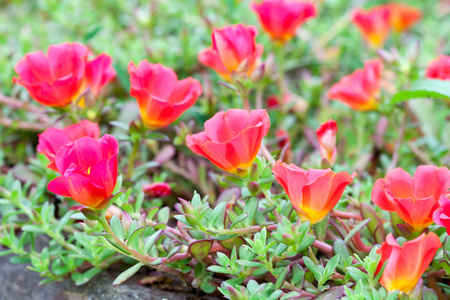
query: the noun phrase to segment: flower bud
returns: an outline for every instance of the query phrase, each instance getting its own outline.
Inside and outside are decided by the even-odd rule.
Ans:
[[[183,209],[183,211],[185,214],[189,214],[194,215],[196,214],[196,210],[195,209],[191,203],[183,199],[179,198],[180,203]]]
[[[123,213],[122,220],[122,224],[124,231],[126,231],[127,232],[129,228],[132,221],[132,220],[128,213],[124,211]]]
[[[250,172],[249,179],[252,181],[257,181],[259,178],[259,165],[256,163],[254,163],[252,167]]]
[[[286,245],[290,246],[294,244],[295,243],[295,239],[292,235],[288,233],[284,233],[282,236],[283,241]]]
[[[165,182],[153,182],[155,183],[148,184],[143,187],[143,192],[147,195],[152,198],[159,198],[166,197],[171,195],[171,188],[169,184]]]
[[[107,219],[108,223],[114,214],[115,215],[121,219],[122,219],[122,215],[123,213],[121,209],[114,205],[110,205],[105,214],[105,218]]]
[[[260,185],[257,182],[253,181],[248,183],[247,187],[249,191],[252,195],[256,195],[260,193],[261,189]]]

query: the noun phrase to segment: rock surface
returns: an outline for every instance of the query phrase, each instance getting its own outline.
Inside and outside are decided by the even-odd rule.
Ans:
[[[131,279],[130,281],[118,286],[112,286],[112,283],[118,274],[112,274],[105,272],[95,277],[85,285],[77,286],[69,279],[59,283],[53,283],[38,287],[38,283],[42,280],[37,273],[28,269],[26,265],[17,265],[10,263],[9,256],[0,257],[0,300],[90,300],[105,299],[112,300],[127,299],[159,300],[163,299],[174,300],[218,300],[219,298],[204,295],[200,296],[192,294],[162,290],[155,287],[147,287],[139,285],[136,281]]]

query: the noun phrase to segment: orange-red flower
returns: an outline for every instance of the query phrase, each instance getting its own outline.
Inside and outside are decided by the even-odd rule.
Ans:
[[[297,29],[308,19],[316,16],[316,8],[313,2],[305,2],[286,0],[264,0],[261,2],[252,2],[251,6],[257,15],[264,31],[274,40],[283,43],[290,40],[295,34]]]
[[[51,128],[46,129],[43,133],[39,134],[39,142],[37,146],[37,151],[45,155],[50,161],[47,167],[53,170],[58,171],[56,166],[55,161],[56,154],[61,147],[80,138],[85,137],[91,137],[95,139],[100,138],[100,130],[98,124],[87,120],[80,121],[81,122],[68,126],[63,129]]]
[[[364,69],[358,69],[350,75],[344,77],[338,82],[332,86],[327,95],[330,99],[342,102],[355,110],[366,111],[376,109],[378,106],[378,102],[377,97],[380,91],[380,86],[382,67],[382,63],[378,58],[373,60],[368,60],[364,62]]]
[[[86,80],[89,87],[91,91],[94,95],[98,95],[103,87],[112,80],[116,76],[116,72],[112,66],[112,58],[108,55],[103,53],[98,56],[86,64],[85,73]]]
[[[439,237],[431,231],[427,236],[424,232],[418,237],[410,241],[404,242],[402,246],[399,245],[391,233],[387,237],[386,241],[382,245],[376,252],[381,255],[381,259],[378,265],[377,274],[387,259],[388,262],[379,281],[388,291],[397,290],[407,293],[412,290],[432,261],[438,249],[442,247]]]
[[[396,32],[402,32],[407,30],[420,20],[422,15],[421,10],[417,8],[401,3],[391,3],[386,5],[390,12],[390,24]]]
[[[397,168],[388,173],[384,179],[378,179],[375,183],[372,191],[371,200],[383,210],[397,212],[401,219],[418,231],[428,226],[433,223],[433,213],[438,207],[438,201],[442,194],[446,194],[450,187],[450,170],[444,167],[439,168],[435,166],[419,166],[416,171],[413,177],[401,168]]]
[[[143,122],[148,128],[155,129],[167,126],[179,118],[182,113],[195,104],[196,100],[202,93],[202,87],[199,81],[190,77],[186,78],[182,80],[178,80],[177,74],[171,69],[160,64],[152,64],[143,59],[136,68],[133,62],[129,63],[128,70],[130,74],[130,79],[131,85],[130,94],[137,100]]]
[[[317,137],[319,142],[319,146],[321,157],[332,165],[335,163],[337,154],[336,143],[337,124],[334,120],[330,119],[330,120],[326,122],[321,124],[319,128],[316,131]]]
[[[358,27],[366,41],[375,48],[382,47],[389,34],[390,29],[391,25],[390,16],[390,8],[386,5],[380,5],[367,10],[357,9],[354,13],[352,22]]]
[[[350,175],[346,172],[341,172],[335,173],[330,169],[323,170],[317,169],[313,169],[305,170],[300,168],[293,164],[288,164],[278,161],[275,165],[272,170],[278,183],[283,187],[299,217],[302,220],[308,220],[313,224],[321,221],[334,207],[340,199],[346,186],[351,183],[356,175],[356,173]]]
[[[450,80],[450,56],[442,55],[441,55],[430,63],[427,69],[426,73],[426,77],[429,78],[433,79]]]
[[[433,221],[438,225],[446,228],[447,233],[450,235],[450,200],[448,196],[442,195],[441,196],[439,200],[439,206],[435,211],[433,215]]]
[[[238,24],[225,27],[221,29],[217,28],[213,28],[212,39],[212,47],[202,50],[198,56],[199,61],[206,66],[215,70],[220,76],[226,80],[231,80],[233,75],[244,76],[249,76],[253,73],[260,63],[260,57],[263,51],[263,46],[254,42],[258,32],[257,28],[253,26],[246,26],[242,24]]]
[[[61,176],[54,179],[48,185],[49,191],[64,197],[69,197],[81,204],[93,208],[98,208],[112,194],[117,180],[117,171],[118,163],[117,159],[119,148],[117,140],[113,137],[109,135],[105,135],[97,140],[90,137],[83,137],[60,148],[56,155],[55,162],[57,168]]]
[[[242,177],[247,175],[253,163],[260,148],[263,137],[267,134],[270,127],[270,120],[266,111],[261,109],[249,111],[241,109],[230,109],[225,112],[218,112],[204,124],[205,131],[195,134],[186,136],[187,144],[192,151],[205,157],[218,167],[224,170]]]
[[[33,52],[29,53],[16,64],[15,69],[19,77],[13,77],[13,81],[26,88],[33,99],[41,104],[54,107],[64,107],[76,100],[86,87],[85,76],[84,78],[86,61],[89,52],[87,47],[78,43],[62,43],[64,44],[52,45],[49,47],[46,55],[41,51]]]

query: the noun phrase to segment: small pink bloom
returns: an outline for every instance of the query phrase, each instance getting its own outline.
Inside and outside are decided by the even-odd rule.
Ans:
[[[336,143],[337,124],[334,120],[330,119],[330,120],[320,125],[320,127],[316,130],[317,138],[318,138],[321,157],[326,160],[332,165],[335,163],[337,154]]]
[[[385,5],[380,5],[367,10],[357,9],[354,13],[353,19],[353,23],[358,27],[362,34],[365,40],[371,45],[376,48],[382,47],[389,34],[391,26],[390,11],[389,6]]]
[[[204,124],[205,131],[195,134],[186,136],[187,145],[192,151],[205,157],[218,167],[224,170],[239,176],[244,177],[248,174],[260,148],[263,137],[267,135],[270,127],[270,120],[267,112],[262,109],[249,111],[242,109],[230,109],[225,112],[218,112]]]
[[[261,2],[252,2],[251,7],[258,17],[261,25],[263,29],[272,39],[283,43],[291,39],[295,34],[298,28],[306,21],[311,18],[315,17],[317,13],[315,5],[313,2],[304,1],[276,0],[265,0]]]
[[[382,62],[378,59],[368,60],[364,62],[364,69],[359,69],[349,75],[344,77],[338,82],[332,86],[327,95],[329,99],[340,101],[355,110],[364,111],[376,109],[378,106],[378,100],[376,98],[380,91],[380,87],[382,66]]]
[[[87,120],[80,121],[81,122],[68,126],[63,129],[51,128],[46,129],[43,133],[39,134],[39,142],[37,148],[37,152],[44,154],[48,158],[50,163],[46,166],[53,170],[58,171],[55,162],[55,158],[56,154],[61,147],[80,138],[85,137],[91,137],[96,139],[100,137],[100,130],[98,124]]]
[[[427,69],[426,73],[426,77],[432,79],[450,80],[450,56],[442,55],[441,55],[430,63]]]
[[[84,137],[77,140],[62,147],[56,154],[55,163],[58,170],[61,176],[54,179],[48,185],[48,190],[58,195],[71,198],[82,205],[93,208],[99,207],[111,195],[117,182],[118,164],[117,158],[119,150],[119,146],[117,140],[110,135],[106,135],[97,140],[90,137]]]
[[[263,51],[263,46],[255,43],[255,38],[259,31],[253,26],[246,26],[242,24],[238,24],[225,27],[221,29],[217,28],[213,28],[212,39],[212,47],[202,50],[198,56],[199,61],[206,66],[212,68],[222,77],[226,80],[231,80],[233,75],[246,76],[250,76],[260,64],[260,57]]]
[[[89,86],[91,91],[95,96],[99,94],[103,87],[116,77],[116,72],[112,66],[112,58],[108,55],[103,53],[87,63],[85,70],[85,74],[87,81],[88,86]]]
[[[433,214],[433,221],[438,225],[446,228],[447,233],[450,235],[450,199],[447,197],[449,196],[441,195],[439,201],[439,206],[435,211]]]
[[[190,77],[180,80],[175,72],[171,69],[160,64],[152,64],[143,59],[136,68],[133,62],[129,63],[128,70],[130,74],[131,87],[130,92],[131,96],[137,100],[143,122],[148,128],[155,129],[168,126],[181,116],[182,113],[195,104],[196,100],[203,92],[202,87],[199,81]]]

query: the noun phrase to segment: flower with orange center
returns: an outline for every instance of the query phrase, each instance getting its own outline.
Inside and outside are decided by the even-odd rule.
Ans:
[[[373,110],[378,107],[378,102],[377,97],[380,91],[380,86],[382,67],[382,63],[378,58],[373,60],[368,60],[364,62],[364,69],[358,69],[350,75],[344,77],[338,82],[333,85],[327,94],[328,98],[342,102],[355,110],[364,111]]]
[[[26,54],[24,58],[19,61],[15,67],[18,77],[13,77],[14,82],[26,88],[33,99],[41,104],[53,107],[65,107],[77,99],[86,88],[85,68],[89,51],[87,47],[78,43],[67,43],[52,45],[48,48],[47,55],[40,51],[33,52]]]
[[[263,30],[276,42],[284,43],[290,40],[295,34],[298,28],[308,19],[317,16],[316,8],[313,2],[292,0],[264,0],[261,2],[252,2],[251,7],[258,17]]]
[[[380,279],[381,285],[389,291],[398,290],[407,293],[413,289],[421,277],[432,261],[438,249],[442,247],[439,237],[435,233],[431,232],[427,235],[424,233],[418,237],[410,241],[404,242],[402,246],[399,245],[391,233],[387,236],[386,240],[376,252],[381,255],[381,259],[378,265],[377,272],[378,273],[387,259],[387,263]]]
[[[426,77],[432,79],[450,80],[450,56],[442,55],[441,55],[430,63],[427,69],[426,73]]]
[[[433,223],[433,213],[438,207],[438,201],[441,196],[447,193],[450,187],[450,170],[444,167],[428,166],[423,165],[418,167],[413,177],[401,168],[397,168],[388,173],[384,179],[378,179],[374,185],[371,196],[372,201],[382,209],[388,211],[393,211],[397,212],[401,219],[411,226],[414,230],[419,231],[427,227]]]
[[[387,5],[390,12],[390,23],[396,32],[402,32],[407,30],[420,20],[422,16],[421,10],[417,8],[401,3],[391,3]]]
[[[287,194],[297,214],[301,220],[308,220],[313,224],[320,222],[331,211],[341,198],[346,186],[351,183],[356,175],[356,173],[350,175],[346,172],[340,172],[336,173],[329,169],[324,170],[316,169],[305,170],[300,168],[293,164],[288,164],[278,161],[273,168],[272,171],[277,181],[283,188]]]
[[[334,120],[330,119],[330,120],[320,125],[320,126],[316,131],[317,137],[319,142],[319,146],[320,152],[322,159],[327,160],[331,166],[335,163],[337,154],[336,142],[337,124]]]
[[[250,76],[260,64],[260,57],[263,51],[263,46],[254,42],[258,32],[257,28],[253,26],[246,26],[242,24],[238,24],[225,27],[221,29],[217,28],[213,28],[212,39],[212,47],[203,50],[198,54],[198,59],[202,64],[215,70],[220,76],[226,80],[231,80],[233,75],[244,76]]]
[[[375,48],[382,47],[389,34],[390,28],[390,8],[386,5],[380,5],[367,10],[357,9],[354,13],[352,22],[358,27],[362,34],[364,38],[369,44]]]
[[[192,151],[205,157],[218,167],[233,174],[243,177],[247,175],[253,163],[260,148],[263,137],[268,133],[270,126],[270,120],[266,111],[262,109],[249,111],[242,109],[230,109],[225,112],[218,112],[204,124],[205,131],[195,134],[186,136],[187,145]]]
[[[117,181],[118,166],[118,162],[117,158],[119,150],[119,146],[117,140],[111,136],[106,134],[98,140],[91,137],[83,137],[61,147],[58,151],[55,158],[55,162],[57,169],[61,176],[56,178],[49,182],[48,187],[49,191],[64,197],[68,197],[85,206],[93,208],[101,208],[107,199],[111,196]]]
[[[133,62],[129,63],[128,70],[130,74],[130,81],[131,85],[130,92],[131,96],[137,100],[144,125],[151,129],[158,129],[169,125],[178,119],[182,113],[195,104],[196,100],[203,92],[202,87],[199,81],[190,77],[186,78],[182,80],[178,80],[177,74],[171,69],[160,64],[152,64],[143,59],[136,67]]]

